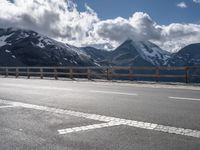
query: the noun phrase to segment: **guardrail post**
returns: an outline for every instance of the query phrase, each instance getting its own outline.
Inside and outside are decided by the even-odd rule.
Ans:
[[[109,80],[109,68],[106,68],[107,80]]]
[[[5,68],[6,72],[5,77],[8,77],[8,68],[7,67]]]
[[[70,68],[70,78],[73,79],[73,70],[74,69]]]
[[[31,69],[27,68],[27,78],[30,79],[30,70]]]
[[[113,67],[109,68],[109,79],[112,80],[113,78],[113,74],[112,76],[113,72],[113,68],[111,68]]]
[[[160,70],[158,66],[156,69],[156,82],[159,82],[160,76]]]
[[[40,78],[43,79],[43,68],[40,68]]]
[[[107,75],[107,80],[112,80],[112,70],[113,72],[112,68],[108,68],[106,69]]]
[[[55,80],[58,80],[57,68],[55,66],[54,70],[54,74]]]
[[[87,72],[88,80],[91,80],[91,69],[89,68],[88,67]]]
[[[190,78],[195,77],[200,77],[197,75],[192,75],[191,71],[189,70],[194,70],[200,68],[200,67],[170,67],[161,67],[163,66],[157,67],[149,67],[151,68],[145,67],[131,67],[133,66],[127,67],[112,67],[106,66],[108,67],[96,68],[101,70],[100,71],[94,72],[95,68],[89,67],[79,68],[81,69],[81,73],[76,73],[76,69],[75,67],[73,71],[73,66],[71,67],[66,67],[65,69],[70,71],[66,73],[72,80],[76,75],[82,75],[82,69],[84,69],[84,77],[89,79],[90,81],[93,76],[91,75],[98,75],[102,76],[108,80],[117,79],[119,79],[116,77],[127,76],[125,77],[130,79],[128,80],[137,80],[136,76],[140,76],[135,70],[141,69],[142,70],[150,70],[155,72],[155,74],[149,74],[151,75],[145,74],[141,74],[141,76],[155,78],[156,81],[159,82],[161,78],[182,78],[187,83],[191,82]],[[30,79],[30,76],[35,73],[42,79],[44,78],[45,68],[41,67],[22,67],[18,66],[20,67],[1,67],[3,70],[3,76],[4,74],[7,78],[9,75],[16,76],[17,79],[21,74],[20,73],[24,74],[27,72],[27,78]],[[61,68],[56,66],[54,67],[48,67],[46,68],[50,68],[51,72],[50,74],[54,76],[57,81],[59,77],[62,73],[63,73]],[[171,75],[162,73],[161,71],[170,70],[180,70],[185,73],[179,75]],[[120,72],[118,75],[118,70],[122,69],[121,70],[126,70],[127,73],[120,74]],[[24,72],[23,70],[25,70],[25,73]],[[103,68],[103,73],[102,71]]]
[[[129,79],[131,82],[132,78],[132,67],[130,67],[129,70]]]
[[[19,68],[16,68],[16,78],[18,78],[19,74]]]
[[[185,82],[188,83],[189,83],[189,67],[185,67]]]

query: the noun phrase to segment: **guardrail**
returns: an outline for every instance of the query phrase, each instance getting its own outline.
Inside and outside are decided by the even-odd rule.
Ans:
[[[156,81],[160,81],[161,78],[171,78],[183,79],[186,83],[190,83],[190,79],[195,78],[195,79],[199,78],[200,80],[200,67],[0,67],[0,75],[5,75],[5,77],[12,76],[16,76],[17,79],[20,76],[26,76],[29,78],[33,76],[35,77],[35,76],[39,77],[43,80],[43,77],[53,77],[57,80],[60,77],[67,77],[72,79],[76,77],[81,77],[89,79],[87,80],[96,79],[100,79],[104,78],[108,80],[116,79],[123,78],[121,79],[135,80],[139,78],[141,79],[148,78],[152,78]],[[196,73],[192,73],[190,72],[195,72],[196,70]]]

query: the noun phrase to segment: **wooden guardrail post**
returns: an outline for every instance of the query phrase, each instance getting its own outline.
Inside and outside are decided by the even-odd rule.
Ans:
[[[189,67],[185,67],[185,82],[188,83],[189,83]]]
[[[91,69],[89,68],[87,68],[87,72],[88,80],[91,80]]]
[[[54,68],[54,74],[55,80],[58,80],[57,68],[55,66]]]
[[[129,79],[131,82],[132,78],[132,67],[130,67],[129,70]]]
[[[43,68],[40,68],[40,78],[43,79]]]
[[[109,68],[106,68],[106,74],[107,78],[106,76],[107,80],[109,80]]]
[[[112,80],[112,75],[113,69],[111,68],[107,68],[106,70],[107,76],[107,80]]]
[[[6,74],[5,72],[5,77],[8,77],[8,68],[6,66],[5,70]]]
[[[132,67],[134,66],[126,67],[108,67],[100,67],[96,68],[90,67],[60,67],[22,67],[18,66],[20,67],[1,67],[1,71],[5,77],[8,77],[9,75],[16,76],[17,79],[21,74],[27,74],[28,80],[32,74],[36,75],[42,79],[44,78],[44,74],[49,74],[54,76],[56,80],[58,79],[59,75],[64,74],[62,70],[70,70],[66,74],[72,79],[77,76],[82,75],[89,80],[93,77],[92,75],[102,76],[108,80],[117,79],[121,77],[125,77],[129,79],[130,80],[137,79],[137,77],[143,77],[152,78],[156,80],[158,82],[163,78],[179,78],[183,79],[186,83],[188,83],[192,80],[189,78],[198,78],[200,77],[198,74],[193,75],[191,71],[192,70],[200,70],[200,67],[196,66],[197,67],[161,67],[163,66],[157,67]],[[149,70],[154,72],[156,73],[146,74],[139,74],[134,70]],[[173,70],[178,71],[176,70],[183,72],[183,74],[169,74],[169,70]],[[50,72],[45,73],[46,69],[50,69]],[[118,70],[122,70],[124,72],[119,72]],[[166,75],[165,72],[161,72],[161,71],[165,71],[166,69]],[[100,70],[98,71],[94,72],[96,71],[94,70]]]
[[[159,67],[156,67],[156,82],[159,82],[160,76],[160,71]]]
[[[19,76],[19,68],[16,68],[16,78],[20,77]]]
[[[31,69],[27,68],[27,78],[30,79],[30,70]]]
[[[109,67],[109,80],[112,80],[113,79],[113,75],[112,75],[114,70],[113,70],[112,66],[110,69]]]
[[[73,79],[73,70],[74,69],[70,68],[70,78]]]

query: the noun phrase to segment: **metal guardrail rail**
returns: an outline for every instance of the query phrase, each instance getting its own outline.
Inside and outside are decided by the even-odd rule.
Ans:
[[[0,67],[0,75],[5,75],[5,77],[12,76],[16,76],[17,79],[20,76],[26,76],[29,78],[33,76],[35,77],[36,76],[41,78],[42,79],[47,76],[53,76],[56,80],[60,77],[67,77],[72,79],[77,76],[82,76],[87,79],[90,80],[94,78],[104,78],[108,80],[111,80],[115,78],[125,78],[131,80],[133,80],[137,78],[154,78],[156,82],[157,81],[158,81],[162,78],[177,78],[182,79],[187,83],[189,83],[191,78],[200,78],[200,66],[194,67],[119,67],[115,66],[117,67]],[[195,74],[191,74],[190,71],[196,71],[199,73]],[[171,71],[175,71],[173,74],[167,73]],[[182,73],[177,74],[176,71],[181,71]],[[141,73],[141,72],[146,71],[149,73]],[[152,72],[154,73],[150,73],[148,72]],[[163,72],[164,70],[164,73],[160,73]]]

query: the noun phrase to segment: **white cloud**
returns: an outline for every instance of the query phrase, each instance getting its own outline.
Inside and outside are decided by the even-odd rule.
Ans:
[[[104,48],[111,49],[116,47],[124,41],[129,38],[136,40],[149,40],[154,42],[160,46],[160,47],[169,51],[176,51],[185,46],[189,44],[194,43],[200,42],[200,24],[182,24],[174,23],[167,25],[160,25],[155,22],[148,14],[141,12],[136,12],[128,19],[119,17],[117,18],[105,20],[101,20],[98,16],[95,11],[90,8],[87,4],[85,6],[86,10],[82,12],[78,12],[76,4],[68,0],[13,0],[13,3],[7,0],[0,0],[0,27],[15,27],[22,28],[31,29],[61,41],[78,46],[94,46],[100,48]]]
[[[193,2],[198,3],[200,3],[200,0],[193,0]]]
[[[161,36],[160,40],[156,40],[155,43],[156,43],[161,47],[165,49],[173,52],[178,50],[187,45],[194,43],[200,43],[200,25],[194,24],[188,24],[172,23],[172,24],[165,26],[160,26],[161,30]]]
[[[92,28],[93,24],[99,21],[97,15],[87,6],[85,12],[78,12],[75,4],[70,1],[60,0],[14,0],[12,4],[6,0],[0,0],[0,26],[3,27],[16,27],[32,29],[47,35],[54,38],[65,39],[70,42],[74,41],[83,40],[88,37],[88,33]]]
[[[187,8],[187,4],[185,2],[181,2],[177,4],[177,7],[183,8]]]

